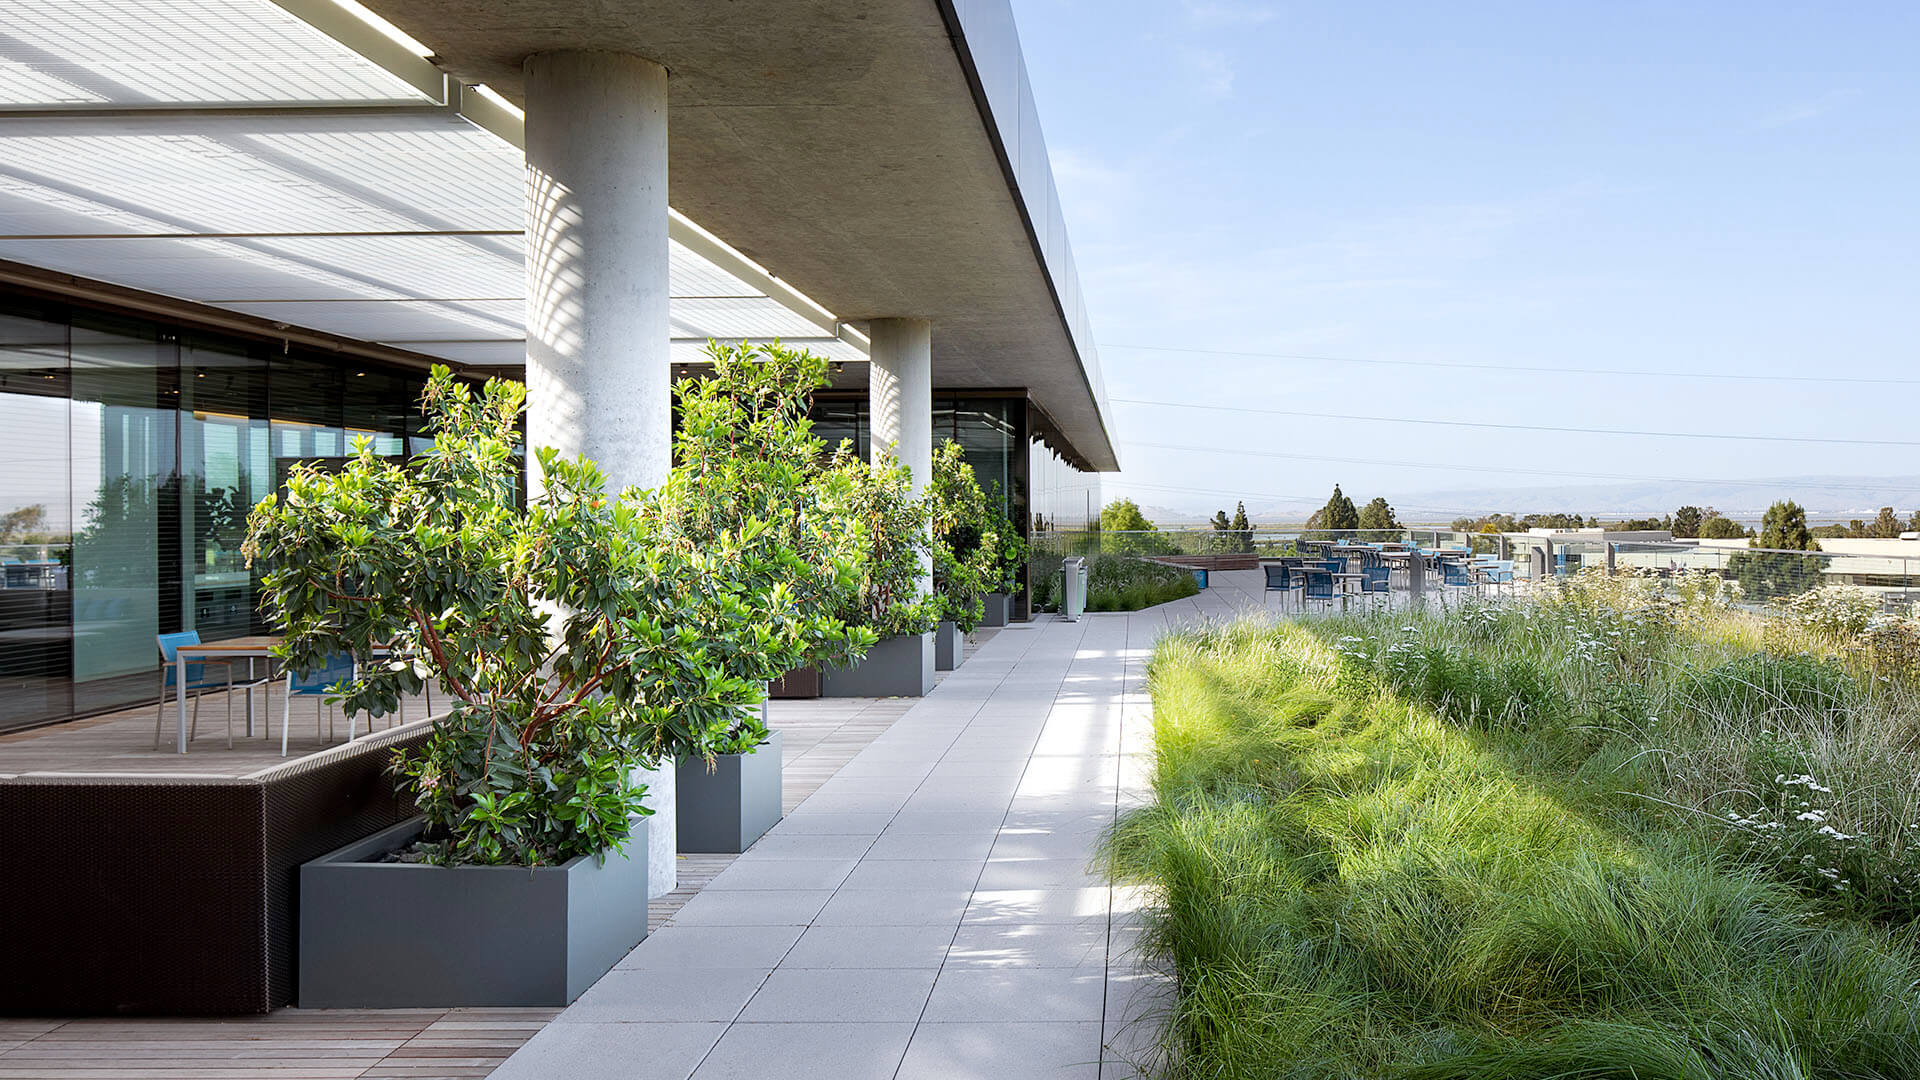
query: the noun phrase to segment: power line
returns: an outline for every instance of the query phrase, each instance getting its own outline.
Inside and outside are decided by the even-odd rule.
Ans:
[[[1121,398],[1111,398],[1115,402],[1125,404],[1304,418],[1517,431],[1594,434],[1732,441],[1897,447],[1920,447],[1920,441],[1853,439],[1774,435],[1761,435],[1590,428],[1565,426],[1506,424],[1420,418],[1374,416],[1286,410]]]
[[[1133,447],[1344,464],[1360,464],[1453,471],[1473,471],[1498,474],[1614,480],[1618,481],[1675,483],[1707,486],[1720,485],[1775,489],[1782,487],[1781,481],[1691,478],[1528,469],[1515,467],[1353,458],[1246,449],[1192,446],[1127,440],[1122,440],[1123,445]],[[1821,484],[1826,489],[1872,494],[1920,495],[1920,489],[1844,484]]]
[[[1920,385],[1920,379],[1835,376],[1785,375],[1567,367],[1539,365],[1505,365],[1465,362],[1397,360],[1370,358],[1102,343],[1103,348],[1186,354],[1386,366],[1565,375],[1611,376],[1643,378],[1671,378],[1763,382],[1819,383],[1914,386]]]

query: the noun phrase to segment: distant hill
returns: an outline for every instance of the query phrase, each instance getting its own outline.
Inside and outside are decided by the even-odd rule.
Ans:
[[[1920,507],[1920,475],[1870,476],[1819,475],[1752,479],[1734,483],[1692,483],[1657,481],[1555,485],[1515,488],[1455,488],[1386,494],[1404,521],[1430,523],[1489,513],[1565,512],[1607,518],[1662,516],[1683,505],[1711,506],[1732,519],[1757,520],[1772,502],[1785,498],[1801,503],[1815,522],[1871,519],[1881,506],[1893,506],[1904,518]],[[1320,502],[1275,502],[1255,504],[1249,500],[1249,518],[1260,524],[1298,524],[1321,506]],[[1159,526],[1203,524],[1212,512],[1143,505],[1143,512]],[[1376,493],[1354,491],[1356,499]]]

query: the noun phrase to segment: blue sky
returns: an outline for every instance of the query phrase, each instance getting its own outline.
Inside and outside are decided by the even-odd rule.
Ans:
[[[1920,4],[1273,3],[1195,0],[1012,0],[1112,396],[1322,412],[1512,423],[1915,441],[1917,386],[1488,372],[1147,351],[1146,346],[1440,363],[1920,380],[1920,68],[1913,63]],[[1323,495],[1336,480],[1351,494],[1418,504],[1421,492],[1596,482],[1451,469],[1452,464],[1677,478],[1920,474],[1920,449],[1472,430],[1115,405],[1124,469],[1107,490],[1170,506],[1195,486],[1246,495],[1250,509],[1276,495]],[[1439,467],[1261,458],[1236,450],[1411,462]]]

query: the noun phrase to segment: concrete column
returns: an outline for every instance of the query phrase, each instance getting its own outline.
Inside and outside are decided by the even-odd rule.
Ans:
[[[563,51],[531,55],[525,62],[525,151],[527,175],[527,365],[529,444],[593,458],[607,473],[610,489],[658,487],[670,468],[667,74],[665,67],[639,57],[607,52]],[[675,762],[668,761],[636,778],[647,785],[650,893],[660,896],[676,885]],[[531,460],[529,481],[536,491],[543,482]]]
[[[933,442],[932,424],[931,325],[925,320],[904,318],[872,319],[870,326],[870,416],[871,454],[875,460],[888,452],[906,464],[911,472],[916,495],[931,482]],[[922,593],[932,592],[931,560],[923,558]]]

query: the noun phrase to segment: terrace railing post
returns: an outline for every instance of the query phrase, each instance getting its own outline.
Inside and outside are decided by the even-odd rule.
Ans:
[[[1604,562],[1606,572],[1610,576],[1616,572],[1617,566],[1617,545],[1609,542],[1604,544],[1605,551]]]

